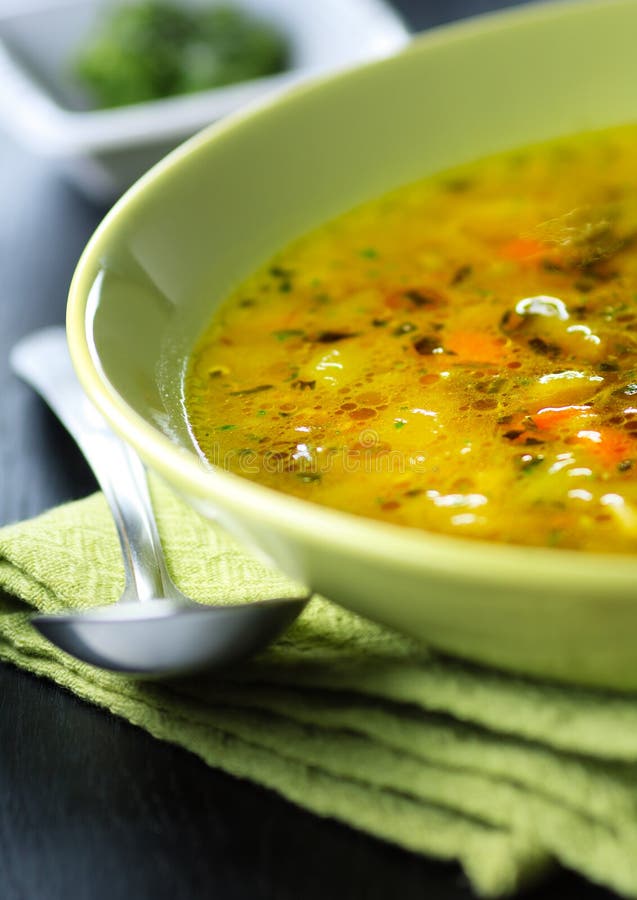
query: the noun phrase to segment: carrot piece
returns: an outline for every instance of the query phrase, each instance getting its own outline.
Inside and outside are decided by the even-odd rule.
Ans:
[[[566,424],[570,425],[570,432],[575,427],[579,429],[574,433],[578,443],[594,456],[606,467],[611,467],[616,465],[637,452],[637,439],[626,432],[607,426],[600,426],[595,421],[598,417],[589,406],[548,407],[540,410],[532,418],[537,430],[552,431]]]
[[[506,340],[499,336],[486,333],[471,331],[458,331],[451,334],[444,339],[444,348],[458,357],[460,361],[467,361],[483,363],[498,363],[507,357]]]
[[[500,255],[507,259],[520,262],[531,261],[535,259],[546,252],[546,247],[542,242],[533,238],[517,237],[508,241],[500,247]]]
[[[588,430],[584,429],[577,433],[578,439],[586,443],[587,449],[601,461],[607,467],[615,466],[637,452],[637,443],[635,439],[625,432],[607,427],[596,428]]]
[[[539,410],[532,418],[534,423],[539,430],[552,430],[578,417],[582,418],[587,417],[594,416],[589,406],[581,405],[571,405],[562,407],[547,407]]]

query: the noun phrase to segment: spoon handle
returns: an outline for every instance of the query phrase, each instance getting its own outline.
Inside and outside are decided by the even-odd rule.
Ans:
[[[112,511],[122,551],[126,583],[122,599],[126,601],[148,601],[160,596],[177,598],[181,596],[168,575],[148,490],[145,468],[137,455],[111,431],[107,423],[86,397],[75,373],[67,347],[65,330],[59,326],[41,330],[25,338],[14,347],[10,359],[12,369],[37,392],[41,395],[78,444],[90,466]]]

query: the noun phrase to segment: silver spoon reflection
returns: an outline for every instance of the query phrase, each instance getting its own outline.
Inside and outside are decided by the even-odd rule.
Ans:
[[[118,438],[85,396],[72,366],[63,328],[47,328],[25,338],[14,347],[11,356],[12,369],[44,398],[80,447],[96,477],[113,514],[122,551],[125,574],[125,590],[116,604],[33,617],[32,623],[48,640],[77,658],[105,669],[142,676],[174,676],[237,662],[264,648],[297,617],[309,597],[279,598],[228,606],[200,604],[181,593],[168,574],[148,491],[145,468],[134,451]]]

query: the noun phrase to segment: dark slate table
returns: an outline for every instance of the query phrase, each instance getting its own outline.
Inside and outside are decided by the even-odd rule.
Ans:
[[[99,900],[214,897],[220,900],[379,900],[396,896],[402,899],[470,900],[471,894],[458,868],[422,859],[329,820],[316,818],[268,791],[209,769],[197,758],[80,701],[59,688],[7,666],[0,666],[0,896],[5,900]],[[80,251],[105,211],[80,198],[46,163],[31,157],[0,134],[0,523],[18,520],[95,489],[92,477],[66,434],[35,397],[8,373],[7,354],[14,341],[32,329],[63,321],[67,287]],[[505,0],[394,0],[410,26],[417,30],[472,13],[509,5]],[[600,900],[613,896],[562,871],[549,886],[531,893],[530,898]]]

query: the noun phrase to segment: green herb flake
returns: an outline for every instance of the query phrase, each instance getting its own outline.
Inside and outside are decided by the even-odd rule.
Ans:
[[[392,331],[392,335],[398,337],[417,331],[417,326],[410,322],[404,322],[395,327]]]
[[[302,330],[298,329],[282,329],[284,330],[275,331],[270,334],[274,337],[281,342],[293,337],[301,337],[306,333]]]
[[[296,477],[303,483],[308,484],[315,483],[319,483],[322,479],[321,474],[316,472],[300,472],[296,473]]]
[[[237,426],[234,424],[225,424],[216,428],[216,431],[227,431],[235,429]]]
[[[518,464],[521,470],[525,474],[531,474],[544,460],[544,456],[541,454],[537,454],[525,453],[518,457]]]
[[[267,384],[258,385],[253,388],[245,389],[237,391],[233,391],[228,395],[238,397],[258,393],[272,389],[273,385]]]
[[[394,423],[394,428],[398,430],[403,428],[407,423],[407,420],[403,419],[395,419],[393,425]]]
[[[377,250],[372,247],[367,247],[359,251],[359,255],[363,258],[370,259],[377,259],[379,255]]]

